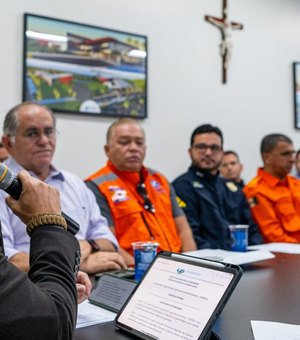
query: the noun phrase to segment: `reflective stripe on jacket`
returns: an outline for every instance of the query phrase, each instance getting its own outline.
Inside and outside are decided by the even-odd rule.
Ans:
[[[170,189],[170,185],[165,177],[157,172],[152,170],[148,170],[144,167],[141,169],[143,177],[147,195],[151,202],[155,208],[155,213],[148,211],[144,208],[145,204],[144,198],[137,190],[137,185],[140,181],[140,177],[139,173],[126,172],[118,171],[109,161],[106,166],[85,180],[92,181],[98,188],[107,201],[114,223],[116,236],[121,248],[132,254],[132,247],[131,243],[137,241],[157,241],[160,245],[158,250],[167,250],[177,252],[181,251],[181,242],[177,230],[173,215]]]

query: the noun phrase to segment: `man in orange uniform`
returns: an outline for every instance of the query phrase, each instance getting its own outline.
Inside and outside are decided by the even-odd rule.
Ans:
[[[295,160],[295,151],[291,139],[284,135],[280,134],[271,134],[264,137],[261,143],[261,151],[264,167],[259,169],[257,176],[244,187],[244,191],[250,204],[253,215],[263,235],[266,242],[281,242],[300,243],[300,181],[289,175]]]
[[[144,131],[137,121],[129,118],[124,118],[118,120],[111,125],[107,132],[107,143],[104,148],[108,159],[107,165],[86,179],[87,186],[94,192],[103,215],[107,218],[110,226],[117,238],[121,248],[121,253],[126,260],[128,266],[133,264],[132,247],[131,243],[137,241],[155,241],[159,243],[159,250],[167,250],[177,252],[184,252],[197,249],[192,234],[184,213],[178,206],[174,190],[165,177],[156,171],[143,166],[146,148]]]

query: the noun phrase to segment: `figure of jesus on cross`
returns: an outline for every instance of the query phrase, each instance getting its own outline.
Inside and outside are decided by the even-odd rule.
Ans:
[[[221,33],[221,37],[220,52],[222,59],[222,82],[226,84],[227,78],[227,72],[229,61],[231,57],[232,50],[233,44],[232,46],[231,35],[232,31],[237,30],[243,30],[243,25],[239,23],[235,22],[231,22],[228,20],[227,7],[227,0],[223,0],[222,18],[217,18],[212,16],[206,15],[205,20],[217,27]]]

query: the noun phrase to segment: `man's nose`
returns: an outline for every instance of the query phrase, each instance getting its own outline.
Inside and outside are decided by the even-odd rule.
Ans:
[[[139,147],[137,143],[133,141],[133,143],[132,141],[129,145],[130,149],[137,149]]]
[[[211,155],[212,153],[212,151],[210,147],[207,147],[205,151],[205,155]]]
[[[44,132],[40,132],[38,137],[37,142],[41,144],[48,143],[50,139],[50,137]]]

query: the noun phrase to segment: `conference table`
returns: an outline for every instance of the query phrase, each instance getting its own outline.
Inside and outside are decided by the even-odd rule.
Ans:
[[[215,333],[219,336],[221,340],[254,340],[251,328],[251,320],[271,321],[295,324],[300,324],[300,255],[280,253],[275,253],[275,258],[254,263],[243,266],[244,273],[231,297],[217,321],[213,329]],[[111,340],[133,339],[133,337],[116,330],[112,323],[107,323],[98,325],[77,329],[74,336],[76,340]]]

